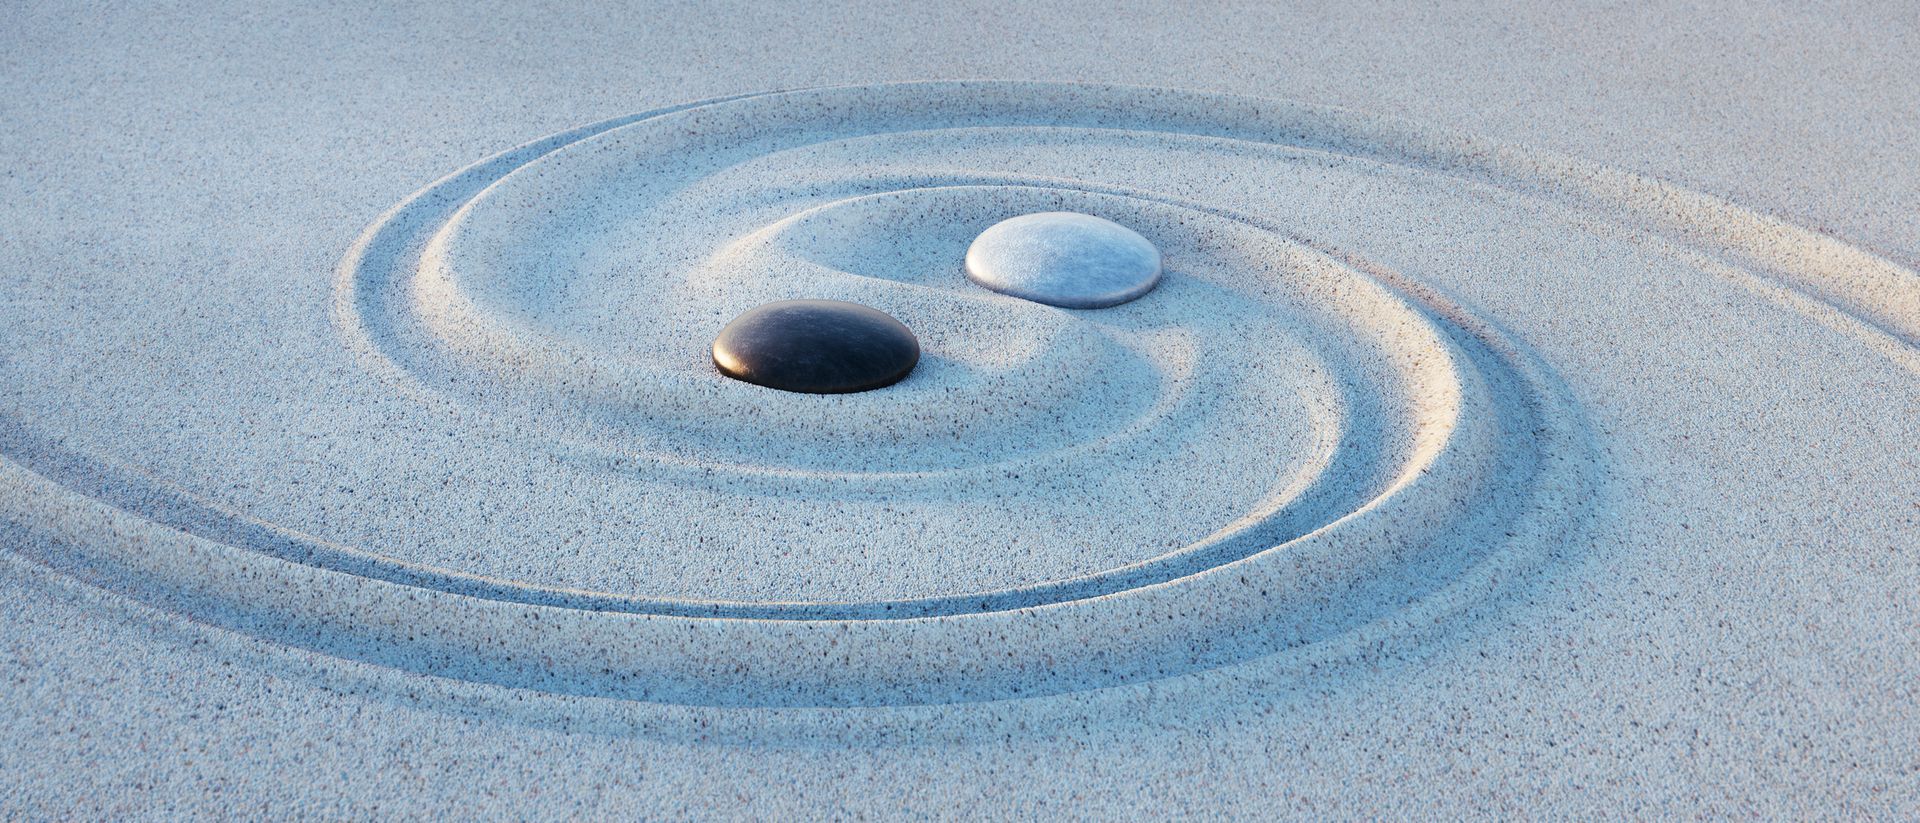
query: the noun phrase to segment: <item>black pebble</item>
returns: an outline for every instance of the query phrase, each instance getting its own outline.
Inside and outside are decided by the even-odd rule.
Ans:
[[[723,374],[744,381],[781,390],[823,394],[859,392],[891,385],[908,375],[917,364],[920,349],[915,335],[905,325],[884,312],[859,304],[826,300],[794,300],[763,304],[742,314],[722,329],[712,346],[713,361]]]

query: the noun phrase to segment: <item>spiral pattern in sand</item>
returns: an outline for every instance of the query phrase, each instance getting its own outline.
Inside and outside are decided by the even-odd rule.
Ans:
[[[595,124],[504,152],[432,185],[379,219],[340,265],[334,312],[347,344],[386,386],[446,411],[450,437],[485,436],[579,476],[614,500],[678,514],[649,525],[648,545],[592,540],[563,567],[537,573],[429,544],[377,551],[266,522],[7,426],[1,479],[35,554],[87,577],[202,618],[292,643],[432,674],[569,693],[723,705],[849,705],[1001,699],[1143,681],[1274,653],[1332,655],[1426,630],[1483,602],[1574,541],[1596,461],[1578,411],[1552,370],[1499,325],[1397,263],[1420,252],[1472,266],[1480,209],[1505,215],[1478,230],[1506,231],[1539,199],[1588,217],[1553,229],[1605,244],[1624,231],[1654,233],[1707,266],[1776,290],[1895,357],[1911,357],[1920,302],[1911,274],[1861,251],[1698,194],[1615,170],[1337,110],[1268,100],[1162,90],[1005,82],[964,82],[822,89],[735,97]],[[923,362],[907,380],[885,390],[845,396],[795,396],[724,379],[707,362],[707,343],[728,318],[763,302],[801,297],[863,302],[901,318],[922,338]],[[1099,215],[1143,233],[1164,252],[1166,279],[1143,299],[1098,312],[1062,310],[988,292],[965,281],[960,259],[978,231],[1010,216],[1056,209]],[[679,577],[632,573],[643,552],[684,560]]]

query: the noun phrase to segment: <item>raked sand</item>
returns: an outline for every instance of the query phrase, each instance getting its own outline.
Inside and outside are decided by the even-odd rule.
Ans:
[[[637,11],[522,9],[497,17],[296,9],[124,15],[36,6],[7,38],[0,318],[0,516],[8,639],[0,808],[30,816],[207,813],[511,816],[1406,816],[1913,815],[1920,800],[1920,288],[1913,108],[1912,21],[1870,10],[1621,14],[1536,6],[1435,16],[1230,9],[1200,15],[1063,8],[889,15],[840,7],[788,14],[704,6]],[[795,395],[724,378],[710,361],[713,335],[747,308],[790,298],[854,301],[886,311],[919,336],[921,363],[899,384],[850,395]],[[1061,309],[982,289],[963,270],[973,238],[1003,219],[1046,210],[1091,213],[1140,232],[1164,258],[1158,287],[1110,309]]]

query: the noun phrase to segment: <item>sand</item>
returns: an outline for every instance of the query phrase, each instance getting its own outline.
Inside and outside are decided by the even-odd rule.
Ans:
[[[1440,19],[1234,12],[1231,37],[1161,13],[1119,16],[1154,45],[1123,61],[1066,6],[1034,11],[1041,44],[993,59],[952,44],[982,38],[982,17],[902,18],[846,36],[850,8],[792,18],[693,6],[601,21],[560,9],[386,19],[342,9],[113,18],[40,6],[9,40],[4,189],[0,498],[9,666],[0,806],[28,814],[143,816],[250,809],[331,814],[1020,816],[1907,815],[1920,809],[1920,646],[1920,278],[1912,269],[1913,170],[1889,159],[1920,143],[1900,73],[1904,30],[1852,8],[1817,17],[1701,10],[1630,19],[1541,7]],[[898,317],[920,336],[922,363],[900,384],[856,395],[798,396],[723,378],[708,359],[714,333],[755,304],[801,298],[858,301]],[[967,245],[1004,218],[1059,209],[1095,214],[1140,232],[1163,252],[1159,287],[1112,309],[1065,310],[987,291],[964,277]],[[1718,40],[1663,41],[1711,21]]]

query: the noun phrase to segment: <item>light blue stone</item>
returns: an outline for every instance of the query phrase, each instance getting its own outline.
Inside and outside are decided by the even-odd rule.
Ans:
[[[1043,212],[1014,217],[991,226],[976,238],[967,252],[965,263],[968,279],[988,289],[1045,304],[1074,309],[1104,308],[1137,299],[1155,287],[1163,270],[1160,251],[1142,235],[1107,219],[1074,212]]]

